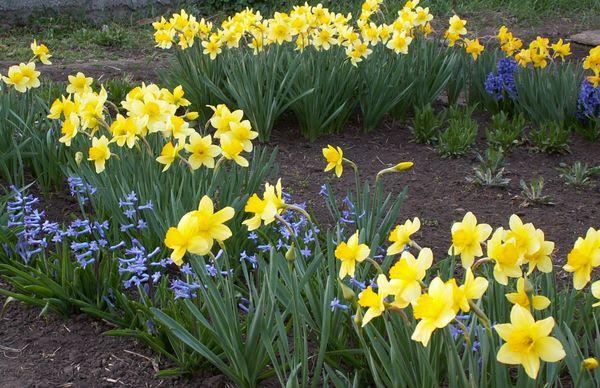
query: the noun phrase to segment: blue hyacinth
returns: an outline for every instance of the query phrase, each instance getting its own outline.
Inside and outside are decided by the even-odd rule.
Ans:
[[[600,118],[600,86],[594,87],[588,80],[584,80],[581,86],[578,99],[578,109],[577,116],[582,120],[586,121],[590,119]]]
[[[491,95],[497,101],[503,100],[507,96],[512,100],[516,99],[517,93],[515,79],[515,74],[518,69],[518,63],[512,58],[502,58],[498,61],[496,74],[490,72],[488,75],[485,82],[485,89],[487,93]]]

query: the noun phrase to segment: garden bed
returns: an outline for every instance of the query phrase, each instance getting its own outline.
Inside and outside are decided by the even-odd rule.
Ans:
[[[327,181],[342,195],[354,182],[350,173],[340,179],[324,176],[321,149],[328,144],[338,145],[358,164],[364,177],[371,178],[380,170],[400,160],[413,160],[416,166],[404,175],[387,177],[384,185],[396,194],[408,185],[409,190],[402,214],[404,218],[420,217],[423,224],[417,238],[423,244],[432,248],[436,256],[441,256],[447,251],[451,224],[461,218],[466,211],[473,211],[482,221],[495,225],[507,224],[506,214],[518,214],[524,220],[543,228],[548,240],[556,242],[558,263],[564,260],[571,243],[600,217],[600,182],[581,188],[567,186],[557,170],[560,163],[571,164],[576,161],[597,164],[600,160],[596,144],[574,137],[570,155],[548,155],[529,152],[524,145],[507,157],[507,175],[512,181],[507,188],[484,188],[466,181],[476,163],[474,154],[458,159],[440,157],[433,148],[409,141],[410,133],[408,123],[389,120],[371,134],[360,133],[357,125],[351,123],[344,133],[331,135],[312,143],[299,139],[295,124],[288,119],[276,128],[273,141],[267,145],[279,148],[277,160],[283,182],[296,201],[306,201],[319,222],[331,222],[320,192],[322,183]],[[52,314],[46,317],[38,317],[39,310],[11,302],[1,321],[0,330],[1,345],[15,350],[4,350],[0,359],[0,379],[10,386],[143,386],[147,387],[168,386],[220,387],[226,385],[227,377],[207,371],[208,376],[195,376],[191,379],[158,379],[153,376],[155,366],[166,367],[149,349],[128,338],[102,336],[103,332],[114,327],[82,315],[66,320]],[[525,200],[520,194],[519,179],[529,180],[536,176],[543,176],[546,182],[545,193],[553,197],[555,205],[524,204]],[[66,191],[55,194],[48,209],[53,210],[52,218],[67,219],[76,206]],[[478,116],[480,127],[485,127],[490,119],[484,116]],[[484,138],[479,138],[477,148],[485,149]],[[556,267],[566,281],[571,277]],[[6,300],[0,295],[0,306]]]

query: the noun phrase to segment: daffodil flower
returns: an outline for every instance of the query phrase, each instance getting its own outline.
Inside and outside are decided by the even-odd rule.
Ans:
[[[172,142],[168,142],[162,148],[160,156],[157,157],[156,160],[158,162],[165,165],[162,171],[164,172],[168,170],[173,162],[179,157],[179,152],[183,149],[184,145],[182,143],[178,143],[175,147]]]
[[[321,151],[327,162],[327,165],[324,171],[326,172],[335,169],[335,174],[338,178],[342,176],[343,170],[343,150],[339,147],[334,147],[329,145]]]
[[[391,304],[399,308],[403,308],[416,301],[419,297],[421,293],[421,281],[425,278],[427,271],[431,266],[433,262],[433,253],[430,248],[424,248],[419,251],[418,258],[415,258],[409,251],[404,251],[399,259],[390,269],[389,274],[391,281],[396,281],[395,285],[394,302]]]
[[[521,277],[522,271],[520,267],[521,261],[522,251],[518,246],[515,237],[503,242],[506,234],[504,228],[498,228],[487,243],[487,253],[489,258],[495,261],[493,272],[494,277],[497,282],[503,285],[508,285],[508,277],[512,277],[516,278]]]
[[[173,249],[171,256],[172,260],[179,266],[183,263],[182,259],[186,252],[199,255],[207,255],[211,250],[215,240],[222,242],[231,237],[232,233],[230,229],[224,223],[234,217],[234,208],[227,207],[215,212],[213,202],[207,195],[202,197],[197,210],[188,213],[183,216],[176,227],[171,227],[167,232],[164,243],[168,248]]]
[[[585,238],[578,237],[573,248],[567,257],[567,262],[563,269],[568,272],[573,272],[574,289],[580,290],[584,288],[587,283],[591,280],[591,275],[592,269],[600,265],[600,231],[589,227]]]
[[[495,325],[494,328],[498,334],[505,342],[498,351],[497,360],[502,363],[512,365],[522,365],[529,377],[533,379],[537,378],[538,373],[540,366],[540,359],[547,362],[557,362],[564,358],[566,354],[560,341],[550,335],[555,323],[553,318],[549,317],[540,321],[536,321],[528,309],[517,304],[512,307],[510,318],[511,323],[499,324]]]
[[[536,267],[540,271],[544,273],[548,273],[552,272],[552,261],[551,256],[554,250],[555,242],[547,241],[545,239],[544,232],[540,229],[536,229],[536,237],[539,243],[539,249],[532,254],[526,254],[523,262],[528,264],[528,274],[531,274]]]
[[[359,233],[357,230],[349,239],[346,243],[342,241],[335,249],[335,257],[342,262],[339,273],[339,278],[342,279],[349,275],[350,277],[354,277],[356,264],[364,261],[369,256],[370,248],[365,244],[359,244]]]
[[[109,145],[109,141],[104,135],[99,138],[94,137],[92,140],[92,146],[89,150],[88,156],[89,154],[88,160],[94,162],[95,166],[96,173],[102,173],[105,169],[105,163],[111,156]]]
[[[536,310],[542,310],[546,308],[550,305],[550,301],[547,297],[539,295],[530,295],[526,292],[525,285],[528,281],[524,278],[519,278],[517,281],[517,292],[511,293],[506,294],[506,297],[511,303],[516,304],[529,309],[531,307]]]
[[[397,225],[390,233],[388,240],[393,243],[387,250],[387,255],[393,255],[398,253],[404,250],[405,246],[410,242],[410,238],[412,234],[416,233],[420,228],[420,222],[419,218],[415,217],[412,221],[410,220],[405,221],[405,223],[401,225]]]
[[[250,218],[244,221],[243,224],[247,226],[249,231],[250,231],[260,228],[261,222],[266,225],[272,223],[277,215],[281,214],[283,210],[284,202],[282,195],[282,187],[281,180],[280,178],[275,186],[265,183],[265,189],[262,200],[255,192],[248,200],[245,206],[244,211],[255,214]]]
[[[488,280],[483,277],[475,277],[470,268],[467,268],[465,274],[465,279],[463,284],[459,286],[454,278],[446,282],[452,284],[453,288],[454,309],[457,313],[461,310],[466,313],[470,311],[471,309],[469,301],[473,300],[477,300],[481,298],[487,289],[489,284]]]
[[[451,228],[452,240],[452,244],[448,251],[448,255],[460,255],[463,268],[470,268],[473,264],[475,257],[479,257],[483,255],[481,244],[489,237],[492,232],[491,226],[487,224],[478,224],[475,215],[471,212],[467,212],[461,222],[454,223]]]
[[[208,168],[214,168],[215,165],[214,158],[218,156],[221,152],[220,148],[216,145],[212,144],[212,138],[210,134],[203,137],[195,132],[189,137],[189,144],[184,145],[186,150],[192,154],[187,158],[191,168],[195,170],[205,165]]]
[[[51,55],[49,50],[48,47],[43,44],[37,44],[37,43],[36,39],[31,43],[30,47],[35,57],[39,58],[40,62],[41,62],[46,65],[50,65],[51,63],[49,59],[49,58],[53,56]]]
[[[452,284],[445,284],[438,276],[430,282],[427,294],[420,295],[413,307],[413,316],[419,321],[411,337],[413,341],[421,342],[423,346],[427,346],[433,332],[437,329],[444,328],[455,318],[456,314],[454,309],[453,288]]]

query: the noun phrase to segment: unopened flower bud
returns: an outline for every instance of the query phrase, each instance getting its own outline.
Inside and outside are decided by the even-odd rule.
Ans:
[[[293,242],[290,247],[287,251],[285,255],[286,260],[290,262],[292,262],[295,260],[296,256],[295,247]]]
[[[75,153],[75,161],[78,167],[81,163],[83,159],[83,153],[79,151]]]
[[[338,282],[340,287],[342,291],[343,297],[346,301],[350,302],[354,302],[356,299],[356,295],[354,291],[349,287],[338,279]]]
[[[403,162],[399,163],[393,167],[394,170],[398,172],[406,170],[411,168],[414,164],[415,163],[409,161],[407,162]]]
[[[599,364],[598,360],[592,357],[591,357],[583,360],[582,364],[582,368],[589,370],[592,370],[598,368]]]
[[[191,121],[195,120],[199,117],[199,113],[194,111],[190,112],[188,112],[185,117],[189,120]]]

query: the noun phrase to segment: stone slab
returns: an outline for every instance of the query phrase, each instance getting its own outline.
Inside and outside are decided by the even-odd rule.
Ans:
[[[574,42],[581,44],[595,47],[600,45],[600,30],[588,30],[571,36],[570,39]]]

